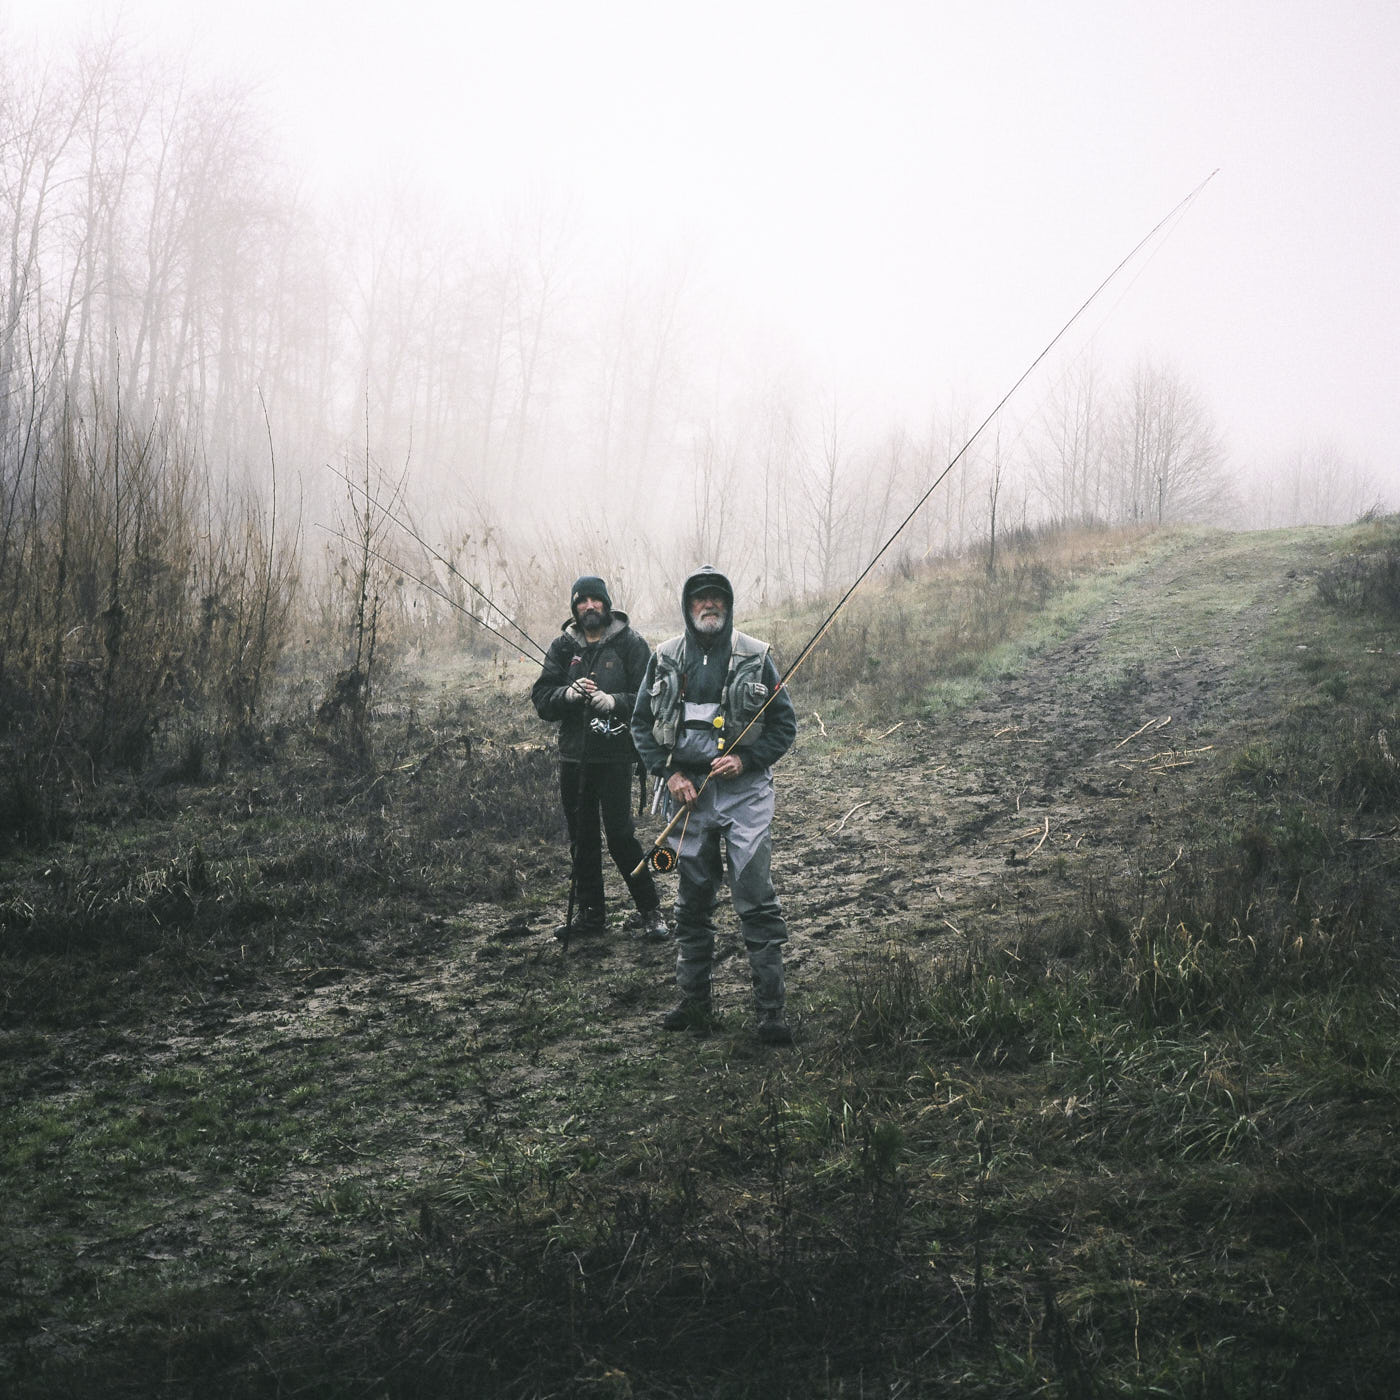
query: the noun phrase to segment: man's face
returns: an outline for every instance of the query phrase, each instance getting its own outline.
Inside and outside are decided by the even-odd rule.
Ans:
[[[581,627],[586,631],[596,631],[602,628],[604,615],[606,610],[603,601],[589,596],[583,596],[578,599],[575,605],[575,614]]]
[[[717,589],[706,588],[692,595],[689,604],[691,621],[697,632],[703,635],[713,635],[722,629],[726,621],[727,603],[725,595]]]

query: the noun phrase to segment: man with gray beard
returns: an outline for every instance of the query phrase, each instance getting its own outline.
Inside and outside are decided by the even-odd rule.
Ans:
[[[771,824],[776,796],[771,766],[789,750],[796,736],[796,714],[767,645],[733,628],[733,587],[723,574],[707,564],[685,580],[680,600],[685,632],[657,647],[636,698],[630,723],[634,745],[648,771],[665,781],[669,805],[689,809],[678,825],[678,892],[674,912],[679,1002],[662,1020],[663,1029],[705,1032],[710,1027],[716,896],[725,871],[749,960],[760,1041],[776,1045],[790,1044],[782,953],[787,930],[771,877]]]

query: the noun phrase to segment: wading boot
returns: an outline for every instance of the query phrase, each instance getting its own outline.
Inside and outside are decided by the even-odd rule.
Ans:
[[[645,939],[659,941],[670,940],[670,930],[661,909],[658,907],[647,911],[640,911],[639,920],[641,936]]]
[[[793,1040],[792,1033],[780,1009],[767,1009],[759,1011],[756,1031],[757,1037],[764,1044],[778,1046],[791,1045]]]
[[[707,1035],[711,1027],[712,1012],[710,1001],[696,998],[684,997],[661,1018],[661,1027],[667,1031],[681,1031],[688,1030],[698,1035]]]
[[[553,935],[557,940],[567,943],[571,938],[598,935],[604,932],[606,924],[605,910],[600,907],[583,907],[575,911],[572,920],[556,927]]]

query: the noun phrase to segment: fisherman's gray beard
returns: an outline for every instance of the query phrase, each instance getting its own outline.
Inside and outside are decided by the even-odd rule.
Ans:
[[[717,615],[711,614],[695,620],[694,625],[696,631],[707,636],[712,636],[718,633],[724,627],[726,620],[726,615],[722,613]]]

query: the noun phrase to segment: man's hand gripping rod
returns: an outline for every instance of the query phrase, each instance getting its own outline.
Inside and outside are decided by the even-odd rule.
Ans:
[[[733,753],[735,749],[781,691],[793,673],[810,652],[815,643],[830,625],[831,618],[824,625],[780,680],[769,696],[728,748],[726,752]],[[665,845],[666,839],[682,816],[688,815],[693,809],[694,801],[687,804],[681,804],[655,838],[650,849],[644,855],[642,860],[630,873],[634,879]],[[694,800],[698,800],[714,774],[707,773],[696,792]]]

